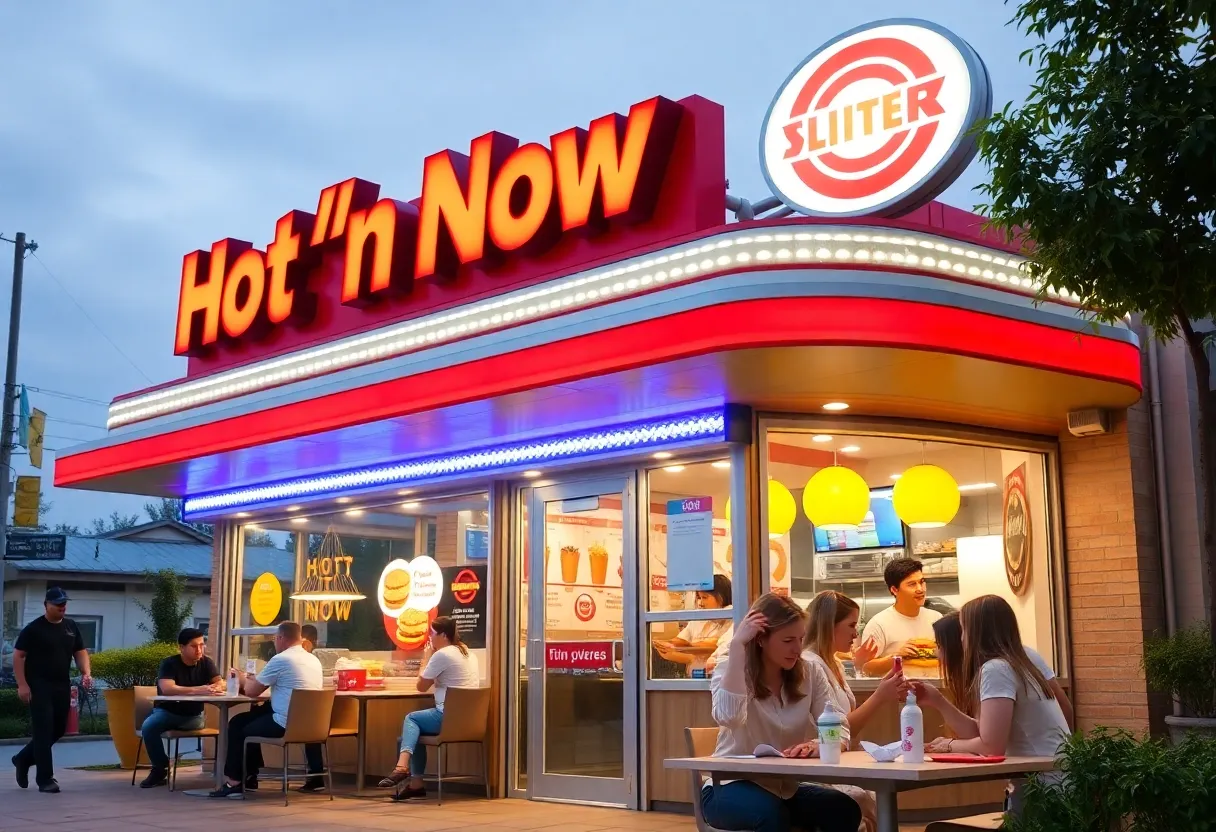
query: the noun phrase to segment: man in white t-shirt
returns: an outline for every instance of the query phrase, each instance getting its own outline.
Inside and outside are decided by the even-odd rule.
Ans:
[[[246,696],[259,697],[269,689],[270,710],[261,708],[234,716],[229,722],[227,751],[224,769],[226,780],[224,787],[211,792],[211,797],[223,798],[242,794],[245,788],[256,788],[257,775],[263,763],[260,745],[253,744],[246,751],[244,742],[247,737],[281,737],[285,734],[290,701],[294,690],[321,690],[323,686],[323,671],[320,661],[302,646],[301,626],[294,622],[282,622],[278,627],[274,640],[276,653],[256,676],[237,671],[241,690]],[[321,758],[319,746],[305,746],[310,772],[321,771]],[[249,781],[242,783],[242,754],[245,755],[245,771]],[[316,790],[318,777],[305,784],[309,790]]]
[[[883,677],[893,668],[894,656],[915,657],[920,649],[914,642],[918,640],[934,643],[933,624],[942,617],[940,613],[924,607],[927,593],[922,562],[908,558],[900,558],[890,562],[884,571],[884,580],[894,598],[892,606],[874,615],[866,624],[861,639],[864,647],[872,638],[873,658],[864,664],[863,674],[874,677]]]

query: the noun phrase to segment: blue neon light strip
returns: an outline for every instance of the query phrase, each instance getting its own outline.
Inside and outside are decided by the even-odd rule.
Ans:
[[[613,452],[643,449],[695,440],[722,441],[726,438],[726,414],[723,408],[646,421],[536,441],[285,481],[268,485],[236,489],[186,498],[184,506],[185,514],[254,507],[287,499],[320,497],[368,487],[404,485],[461,474],[515,469],[547,462],[566,461]]]

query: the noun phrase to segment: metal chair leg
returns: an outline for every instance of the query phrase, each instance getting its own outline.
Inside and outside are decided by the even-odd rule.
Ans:
[[[442,789],[444,766],[444,744],[437,745],[438,751],[438,785],[437,789],[438,795],[438,800],[437,805],[442,805]]]
[[[174,738],[170,743],[172,756],[168,787],[170,792],[174,792],[179,759],[180,761],[180,738]]]
[[[482,760],[483,780],[485,787],[487,799],[492,799],[491,790],[491,785],[488,776],[488,759],[484,742],[478,742],[479,747]]]
[[[288,765],[289,761],[290,745],[284,744],[282,747],[283,755],[282,760],[283,764],[282,771],[282,790],[284,798],[284,805],[288,807]]]
[[[143,744],[142,737],[140,737],[137,746],[137,752],[135,756],[132,773],[131,785],[135,786],[136,777],[139,770],[139,761],[143,748]]]
[[[331,802],[334,800],[331,763],[328,748],[328,739],[322,746],[323,767],[326,780],[327,788]]]
[[[247,755],[248,739],[243,739],[241,746],[241,783],[240,781],[242,800],[247,799],[246,786],[248,782],[247,761]],[[217,761],[216,766],[221,764]],[[231,742],[231,738],[228,740]]]

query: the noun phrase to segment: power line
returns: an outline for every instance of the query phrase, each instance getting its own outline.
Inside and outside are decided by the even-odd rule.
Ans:
[[[54,416],[47,416],[47,421],[99,430],[106,430],[106,427],[92,423],[81,422]]]
[[[26,389],[32,392],[37,392],[52,397],[76,402],[108,407],[110,404],[104,401],[86,397],[75,394],[67,393],[34,386],[26,385]]]
[[[152,380],[106,333],[89,314],[85,308],[72,294],[67,288],[53,273],[35,252],[31,252],[31,256],[35,259],[47,274],[69,298],[82,314],[114,349],[120,355],[151,385]]]

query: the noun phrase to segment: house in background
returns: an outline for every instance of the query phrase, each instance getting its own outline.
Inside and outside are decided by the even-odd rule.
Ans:
[[[26,623],[43,614],[44,593],[49,586],[61,586],[72,597],[67,614],[78,623],[89,651],[136,646],[147,642],[150,635],[138,626],[149,618],[139,604],[149,605],[152,595],[144,573],[169,568],[185,576],[194,614],[186,625],[209,630],[213,547],[211,536],[179,522],[158,521],[96,537],[68,537],[65,558],[59,561],[11,561],[5,564],[4,609],[6,626],[4,652],[8,653],[15,635]],[[245,550],[244,577],[247,592],[256,578],[264,572],[273,572],[287,590],[293,579],[294,553],[272,547],[249,547]]]

